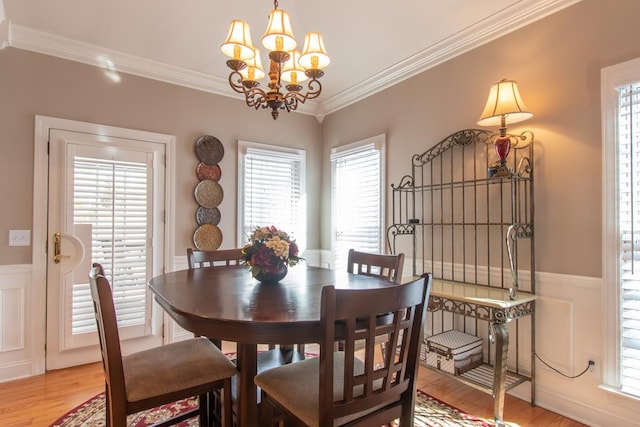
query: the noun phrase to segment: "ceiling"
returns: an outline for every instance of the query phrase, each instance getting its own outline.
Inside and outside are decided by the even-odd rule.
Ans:
[[[228,85],[229,70],[219,46],[225,40],[231,19],[244,19],[251,25],[253,44],[258,46],[274,4],[269,0],[234,1],[206,0],[0,0],[0,22],[3,2],[5,19],[9,23],[8,45],[163,81],[231,97],[240,97]],[[323,34],[331,62],[321,80],[323,90],[320,97],[301,108],[301,112],[315,115],[320,121],[326,115],[478,46],[568,6],[581,0],[396,0],[392,1],[370,0],[279,0],[279,8],[289,11],[294,33],[301,46],[306,32],[315,31]]]

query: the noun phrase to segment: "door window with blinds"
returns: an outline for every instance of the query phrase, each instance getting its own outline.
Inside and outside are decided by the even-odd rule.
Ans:
[[[384,193],[384,135],[379,135],[368,139],[333,149],[331,154],[332,176],[332,245],[334,268],[340,270],[346,270],[348,252],[350,248],[366,252],[383,253]]]
[[[128,338],[149,333],[151,310],[151,302],[146,285],[151,273],[153,221],[152,211],[153,191],[152,158],[150,153],[119,150],[117,158],[106,150],[94,149],[83,149],[94,153],[75,154],[72,159],[73,189],[73,226],[76,234],[85,237],[85,260],[101,263],[112,286],[115,304],[121,335]],[[73,335],[96,331],[95,319],[86,271],[80,272],[83,279],[74,281],[72,297],[71,322]]]
[[[243,141],[239,141],[239,164],[238,231],[238,246],[243,246],[255,228],[273,225],[289,233],[296,241],[302,251],[306,246],[306,218],[305,151],[301,150]]]
[[[603,111],[604,195],[603,204],[605,208],[603,229],[604,233],[605,339],[606,344],[605,353],[604,376],[605,384],[622,393],[640,397],[640,59],[605,69],[603,73]]]

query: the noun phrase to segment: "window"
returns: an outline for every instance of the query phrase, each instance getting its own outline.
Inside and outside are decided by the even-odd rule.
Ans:
[[[383,227],[384,149],[385,135],[380,135],[362,141],[333,149],[331,154],[332,172],[332,227],[334,268],[345,271],[348,252],[351,248],[366,252],[383,253]]]
[[[605,208],[603,230],[603,262],[605,294],[605,346],[604,377],[605,385],[617,391],[640,397],[640,60],[635,60],[604,69],[602,75],[603,141],[603,204]]]
[[[239,214],[238,229],[238,247],[242,246],[247,242],[247,238],[256,227],[273,225],[289,233],[296,241],[301,251],[306,247],[306,197],[305,174],[305,151],[303,150],[239,141],[239,180],[238,210]]]

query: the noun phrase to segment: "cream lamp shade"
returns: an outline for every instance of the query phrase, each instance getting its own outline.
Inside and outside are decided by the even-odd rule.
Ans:
[[[518,85],[516,81],[503,79],[491,87],[486,104],[477,124],[481,126],[500,126],[504,127],[507,123],[516,123],[530,118],[534,115],[529,112],[523,101],[518,89]]]
[[[268,51],[282,51],[289,52],[295,49],[297,45],[291,26],[289,15],[286,11],[279,9],[274,9],[269,15],[269,21],[268,26],[262,39],[262,44]]]
[[[299,65],[300,51],[294,51],[290,53],[291,57],[284,65],[282,69],[281,76],[282,80],[295,84],[304,81],[308,79],[303,68]]]
[[[239,70],[244,79],[250,81],[257,81],[261,79],[265,76],[265,73],[261,62],[260,51],[256,49],[254,57],[245,61],[246,63],[246,68]]]
[[[229,33],[225,42],[221,45],[221,49],[224,54],[233,59],[240,60],[245,60],[253,58],[255,55],[255,50],[251,42],[250,29],[249,24],[242,20],[233,20],[230,25]]]
[[[330,63],[330,59],[326,51],[322,35],[316,32],[310,32],[305,37],[304,47],[299,60],[299,63],[305,70],[310,69],[323,69]]]

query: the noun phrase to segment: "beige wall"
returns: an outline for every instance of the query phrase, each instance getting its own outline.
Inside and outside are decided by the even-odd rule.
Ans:
[[[530,129],[536,133],[536,233],[537,267],[539,271],[601,277],[601,177],[600,70],[604,67],[640,56],[640,30],[634,18],[640,13],[640,2],[633,0],[585,0],[575,5],[328,116],[321,126],[312,116],[284,113],[275,123],[267,112],[254,112],[241,101],[123,74],[122,83],[114,84],[97,68],[11,48],[0,50],[1,92],[0,121],[0,191],[3,201],[0,211],[0,265],[31,263],[31,248],[8,247],[8,230],[32,228],[33,118],[37,114],[177,135],[176,254],[180,255],[191,243],[196,205],[192,195],[196,181],[193,142],[201,134],[213,134],[225,145],[222,181],[226,196],[221,206],[225,248],[235,245],[237,139],[307,148],[308,156],[309,248],[330,248],[330,180],[328,154],[331,147],[382,133],[387,133],[387,183],[393,183],[410,171],[410,155],[426,150],[447,135],[461,128],[474,127],[491,84],[502,78],[515,78],[534,118],[509,128],[514,131]],[[322,157],[322,170],[313,161]]]
[[[598,277],[602,275],[601,250],[601,179],[600,70],[604,67],[640,56],[640,28],[637,24],[640,2],[633,0],[584,0],[580,3],[456,58],[356,104],[328,116],[323,125],[324,160],[331,147],[381,133],[387,133],[387,183],[395,183],[411,170],[410,155],[422,152],[458,129],[474,127],[484,105],[490,85],[503,78],[517,79],[524,99],[534,118],[510,127],[514,131],[530,129],[536,134],[535,175],[535,222],[537,265],[539,271]],[[329,163],[325,160],[323,167],[323,207],[329,203]],[[328,209],[321,217],[323,222],[322,246],[330,246]]]
[[[221,228],[224,238],[223,247],[236,247],[237,140],[245,140],[307,149],[308,161],[307,177],[309,223],[308,244],[311,248],[319,247],[319,199],[320,167],[312,161],[319,158],[321,142],[321,126],[313,116],[283,113],[275,123],[268,112],[249,109],[243,101],[202,92],[124,74],[120,84],[113,83],[98,68],[12,48],[0,51],[0,166],[0,265],[31,263],[31,247],[8,247],[8,230],[13,229],[32,229],[34,115],[41,115],[176,135],[176,255],[184,255],[187,247],[192,246],[192,234],[196,227],[195,212],[198,206],[193,197],[193,190],[198,181],[195,172],[198,162],[194,150],[195,139],[204,134],[216,136],[224,145],[225,155],[221,163],[222,177],[220,182],[226,192],[221,207]]]

